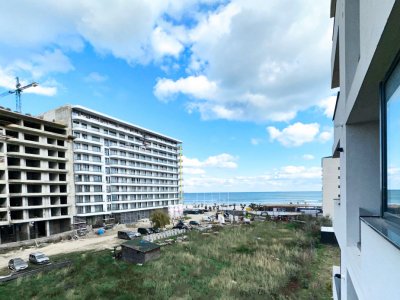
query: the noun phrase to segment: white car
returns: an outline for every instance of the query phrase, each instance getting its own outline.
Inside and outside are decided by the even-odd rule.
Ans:
[[[48,257],[44,254],[40,252],[34,252],[36,253],[31,253],[29,256],[29,261],[35,264],[48,264],[50,261]]]
[[[8,266],[10,270],[17,271],[17,272],[25,269],[28,268],[28,264],[25,261],[20,258],[14,258],[9,261]]]
[[[213,220],[213,218],[209,216],[203,216],[203,221],[210,222],[214,221]]]

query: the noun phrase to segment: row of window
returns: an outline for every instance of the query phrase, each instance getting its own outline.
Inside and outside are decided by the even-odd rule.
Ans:
[[[134,161],[119,159],[110,158],[106,158],[105,161],[106,165],[114,165],[129,166],[138,168],[149,169],[164,171],[175,172],[179,171],[177,170],[179,169],[172,167],[161,166],[157,166],[150,164],[146,163],[142,163]]]
[[[102,182],[102,176],[98,175],[75,175],[75,182]]]
[[[103,192],[102,185],[76,185],[75,187],[75,191],[79,193],[82,192],[89,192],[87,193],[94,192]]]
[[[81,164],[75,163],[74,166],[74,171],[80,171],[97,172],[102,172],[102,170],[101,166],[95,165]]]
[[[142,135],[142,132],[137,129],[120,124],[116,122],[112,121],[93,115],[89,114],[76,110],[75,109],[72,113],[72,117],[84,117],[89,120],[93,120],[100,123],[105,125],[106,126],[112,126],[116,128],[120,129],[126,132],[136,133],[134,134]],[[169,144],[176,147],[176,143],[166,139],[157,136],[149,135],[149,137],[162,143]],[[98,126],[94,126],[96,131],[96,127]],[[118,133],[121,134],[121,132]]]
[[[113,194],[111,195],[107,195],[107,201],[129,201],[142,200],[163,199],[174,199],[178,198],[178,194],[129,194],[125,194],[121,195],[117,194]]]
[[[77,209],[77,214],[85,214],[92,213],[103,212],[103,205],[95,205],[91,206],[78,206]]]
[[[83,154],[79,154],[75,153],[74,156],[74,160],[88,161],[95,162],[101,162],[101,156],[93,155]]]
[[[170,180],[149,179],[139,178],[127,177],[107,176],[106,179],[107,183],[117,183],[138,184],[142,184],[161,185],[176,185],[176,181]]]
[[[136,153],[135,152],[142,150],[140,147],[136,146],[129,146],[121,145],[120,143],[119,147],[125,148],[132,151],[124,151],[120,150],[120,151],[112,149],[110,150],[106,148],[104,153],[108,156],[109,155],[113,155],[133,157],[138,157]],[[175,160],[177,159],[177,155],[167,154],[160,152],[156,150],[148,150],[144,152],[147,152],[148,154],[152,154],[165,157],[169,159],[170,160]],[[105,146],[108,147],[117,146],[116,144],[110,143],[105,140]],[[140,159],[144,159],[147,157],[151,157],[153,156],[145,155],[141,154],[140,156],[139,154]]]
[[[76,202],[79,203],[84,203],[99,202],[103,202],[103,200],[104,200],[102,195],[80,195],[76,196]]]
[[[176,187],[145,187],[125,186],[108,186],[107,188],[107,192],[178,192],[178,188]]]
[[[101,152],[101,148],[100,146],[84,144],[85,143],[79,143],[75,142],[74,145],[74,149],[90,150],[94,152]]]
[[[144,176],[151,177],[166,178],[177,179],[179,175],[173,174],[166,174],[148,171],[119,168],[112,167],[110,168],[106,167],[106,174],[124,174],[136,176]]]
[[[6,130],[6,135],[9,137],[20,139],[22,140],[38,142],[39,142],[41,138],[42,140],[47,142],[47,144],[59,146],[64,146],[64,140],[55,139],[51,138],[42,137],[37,135],[25,133],[20,133],[16,131],[8,130]]]

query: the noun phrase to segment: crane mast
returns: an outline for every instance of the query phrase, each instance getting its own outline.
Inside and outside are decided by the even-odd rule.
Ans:
[[[16,77],[16,87],[14,90],[10,90],[4,93],[0,94],[0,97],[3,97],[11,94],[15,94],[16,100],[16,111],[20,113],[22,112],[21,94],[24,90],[29,88],[38,86],[38,84],[37,82],[33,82],[27,85],[23,86],[22,87],[18,77]]]

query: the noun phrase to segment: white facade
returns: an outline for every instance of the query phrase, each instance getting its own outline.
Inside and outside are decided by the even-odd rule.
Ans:
[[[322,166],[322,192],[323,216],[333,219],[334,215],[334,201],[340,200],[340,162],[338,158],[328,157],[324,157],[321,162]]]
[[[67,131],[64,125],[46,121],[0,108],[0,244],[5,244],[44,237],[64,232],[71,230],[72,208],[72,198],[70,192],[71,185],[67,180],[67,175],[69,171],[68,158],[68,149],[70,142],[67,137]]]
[[[73,148],[73,174],[71,179],[75,184],[75,216],[85,218],[87,222],[92,223],[100,222],[104,219],[111,217],[122,223],[130,223],[142,218],[148,217],[153,209],[163,209],[167,210],[170,205],[182,204],[181,152],[181,142],[177,140],[141,127],[124,122],[95,111],[79,106],[64,106],[42,115],[46,119],[63,122],[68,126],[70,133],[74,137]]]
[[[384,191],[381,155],[386,151],[383,147],[380,122],[381,87],[394,64],[400,49],[400,1],[390,0],[381,1],[371,0],[331,0],[331,15],[334,19],[332,57],[332,88],[341,88],[337,100],[334,117],[334,135],[333,156],[340,158],[340,200],[334,203],[334,229],[341,250],[340,289],[334,289],[334,299],[400,299],[400,251],[398,218],[389,218],[385,212]],[[338,295],[335,290],[341,290]]]

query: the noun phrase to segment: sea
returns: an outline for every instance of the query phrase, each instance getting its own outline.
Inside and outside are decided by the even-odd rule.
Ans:
[[[228,205],[231,204],[244,204],[248,205],[252,203],[259,204],[297,204],[322,205],[322,191],[294,191],[292,192],[230,192],[198,193],[184,193],[184,205],[195,205],[199,204],[206,205],[212,205],[215,203],[219,205],[224,204]]]

